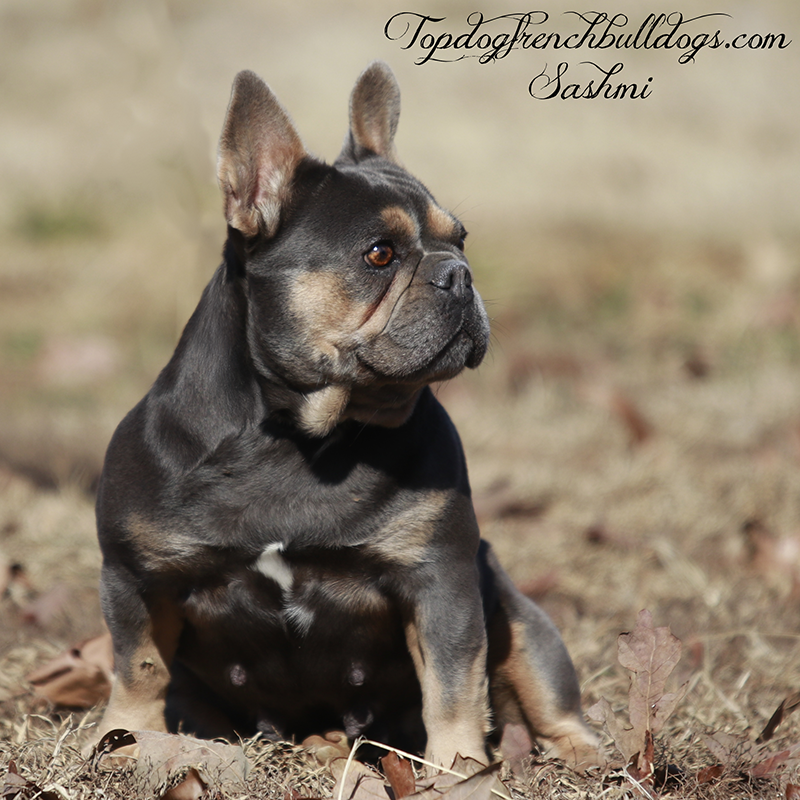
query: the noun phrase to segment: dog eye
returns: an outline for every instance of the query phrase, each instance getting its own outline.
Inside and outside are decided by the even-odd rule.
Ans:
[[[395,252],[393,246],[388,242],[381,241],[373,245],[372,247],[364,256],[365,261],[372,267],[380,268],[385,267],[391,263],[395,256]]]

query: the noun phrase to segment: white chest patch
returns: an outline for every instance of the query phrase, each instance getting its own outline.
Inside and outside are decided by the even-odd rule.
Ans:
[[[281,554],[283,547],[283,543],[274,543],[266,547],[253,565],[253,568],[268,578],[276,582],[284,592],[290,591],[293,583],[293,576],[291,568]]]

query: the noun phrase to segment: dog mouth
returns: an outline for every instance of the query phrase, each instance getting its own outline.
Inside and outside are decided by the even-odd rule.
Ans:
[[[365,386],[370,383],[381,385],[386,383],[421,387],[432,382],[453,378],[466,368],[476,368],[481,362],[488,347],[488,332],[479,319],[474,319],[469,315],[464,314],[457,329],[441,345],[441,334],[436,335],[430,331],[420,330],[414,336],[385,334],[376,342],[357,348],[355,355],[358,362],[366,374]]]
[[[369,377],[366,381],[360,381],[351,387],[349,400],[344,415],[357,421],[389,427],[396,427],[403,424],[410,416],[424,387],[434,382],[450,379],[462,372],[465,367],[477,366],[482,359],[485,351],[476,345],[468,333],[462,327],[437,354],[431,362],[411,371],[398,371],[391,375],[372,366],[368,357],[359,356],[359,362]]]

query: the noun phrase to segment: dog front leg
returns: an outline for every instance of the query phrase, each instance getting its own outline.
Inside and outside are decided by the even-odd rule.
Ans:
[[[415,599],[413,614],[406,625],[406,638],[422,690],[423,704],[423,720],[427,735],[426,759],[449,768],[457,755],[473,758],[482,763],[488,763],[485,741],[489,719],[486,662],[486,635],[477,578],[466,583],[447,578],[454,574],[463,578],[465,573],[449,565],[430,577]]]
[[[165,708],[167,691],[170,679],[170,665],[175,654],[183,622],[178,606],[165,592],[155,593],[145,601],[132,577],[122,570],[116,570],[104,565],[101,586],[103,607],[114,645],[115,678],[109,703],[99,728],[100,735],[113,729],[166,731]]]

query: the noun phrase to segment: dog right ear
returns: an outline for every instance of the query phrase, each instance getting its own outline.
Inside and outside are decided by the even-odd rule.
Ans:
[[[229,225],[248,237],[261,233],[267,236],[273,236],[278,226],[281,208],[288,197],[291,181],[299,163],[306,155],[306,151],[288,115],[267,85],[252,71],[241,71],[235,79],[218,150],[218,180],[223,193],[225,214]]]

